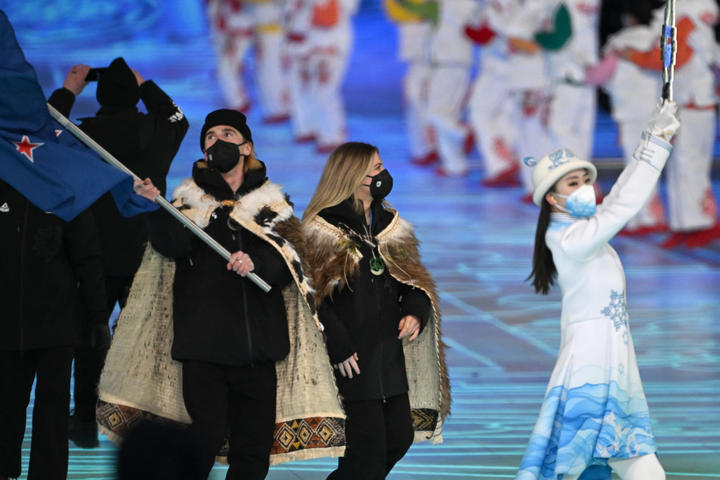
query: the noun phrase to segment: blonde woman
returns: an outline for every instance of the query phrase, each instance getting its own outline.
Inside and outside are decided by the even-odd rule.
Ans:
[[[384,199],[392,189],[393,179],[385,168],[376,147],[363,143],[352,142],[341,145],[330,156],[303,219],[309,271],[314,284],[320,319],[325,328],[327,347],[347,416],[346,430],[347,450],[329,479],[383,479],[408,450],[415,437],[439,441],[442,420],[449,410],[449,390],[444,360],[440,347],[439,314],[433,280],[420,261],[415,237],[411,226],[386,204]]]

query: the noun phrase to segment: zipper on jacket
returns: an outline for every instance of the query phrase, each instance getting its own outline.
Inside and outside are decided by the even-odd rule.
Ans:
[[[386,403],[386,399],[385,395],[383,377],[384,355],[384,340],[381,340],[380,349],[380,360],[381,362],[379,380],[380,394],[383,403]],[[371,278],[371,282],[375,296],[377,313],[378,317],[382,316],[381,315],[380,302],[380,296],[377,290],[377,286],[375,283],[376,278]]]
[[[254,368],[253,353],[252,346],[253,346],[251,330],[250,325],[250,319],[248,314],[247,299],[246,286],[243,278],[241,281],[241,287],[243,303],[243,308],[245,316],[245,323],[250,361],[250,366]]]
[[[243,308],[247,339],[247,343],[250,362],[250,366],[254,368],[253,353],[253,345],[250,324],[250,320],[247,303],[246,280],[245,278],[241,278],[241,291],[243,303]],[[241,230],[236,232],[238,249],[242,251],[243,243]]]
[[[30,207],[29,201],[26,201],[22,225],[20,253],[20,270],[19,275],[20,279],[19,286],[19,311],[20,333],[20,351],[24,351],[24,279],[25,271],[24,267],[26,238],[28,219]]]

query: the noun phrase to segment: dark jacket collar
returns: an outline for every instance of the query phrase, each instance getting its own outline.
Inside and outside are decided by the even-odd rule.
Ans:
[[[263,162],[260,162],[260,168],[248,170],[245,174],[243,182],[237,191],[233,193],[230,187],[224,179],[219,171],[207,167],[207,163],[202,159],[197,161],[193,164],[192,177],[196,184],[209,194],[219,201],[236,199],[263,185],[267,179],[266,172],[266,168]]]
[[[353,204],[353,196],[334,206],[323,209],[318,213],[322,218],[333,225],[339,227],[346,226],[358,233],[363,234],[368,229],[364,215],[356,211]],[[372,214],[372,226],[371,230],[374,237],[389,225],[393,218],[393,214],[383,208],[382,201],[373,201],[371,206]]]
[[[130,106],[102,106],[96,113],[95,117],[112,116],[121,115],[134,115],[138,113],[138,109],[136,105]]]

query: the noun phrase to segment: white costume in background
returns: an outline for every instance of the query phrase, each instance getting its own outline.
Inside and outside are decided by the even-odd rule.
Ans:
[[[559,50],[548,54],[550,74],[553,78],[553,88],[549,120],[549,127],[557,144],[568,148],[581,158],[591,160],[596,110],[596,96],[594,87],[583,85],[585,67],[596,64],[598,60],[598,29],[601,0],[550,0],[556,7],[564,3],[570,14],[572,33],[567,43]]]
[[[309,39],[309,33],[312,16],[312,4],[310,0],[288,0],[286,4],[286,25],[287,33],[286,46],[288,58],[291,108],[291,124],[295,140],[301,143],[315,140],[311,93],[310,55],[311,47]]]
[[[398,25],[399,33],[399,58],[408,63],[406,75],[403,80],[403,86],[406,122],[411,158],[416,159],[421,159],[433,154],[436,150],[435,137],[427,117],[428,92],[431,70],[429,58],[429,45],[433,27],[428,21],[419,23],[407,23]]]
[[[266,120],[276,121],[287,117],[289,106],[287,75],[283,68],[282,47],[284,32],[282,24],[282,0],[209,0],[208,7],[212,34],[218,57],[218,78],[223,95],[229,107],[244,111],[250,107],[250,101],[244,79],[244,64],[250,48],[254,46],[255,60],[255,80],[259,102]]]
[[[289,76],[285,67],[286,59],[283,49],[285,33],[283,18],[283,6],[284,0],[250,0],[247,6],[251,6],[254,20],[255,42],[255,80],[260,103],[263,110],[265,120],[270,122],[287,120],[290,110]]]
[[[495,17],[500,17],[512,8],[511,2],[494,2],[486,5],[474,22],[478,25],[485,25],[495,33],[495,37],[480,47],[480,68],[472,87],[469,103],[469,121],[482,156],[485,172],[485,178],[495,178],[503,173],[517,169],[516,134],[516,127],[514,123],[516,106],[511,89],[507,82],[509,78],[509,56],[506,38],[500,30],[501,26],[494,22]]]
[[[439,23],[433,35],[431,46],[432,73],[430,78],[428,111],[429,119],[435,130],[438,148],[445,172],[449,175],[462,175],[468,171],[467,160],[463,151],[463,143],[469,131],[460,121],[465,105],[470,79],[470,71],[473,61],[473,45],[463,32],[467,20],[476,8],[475,0],[439,0]]]
[[[508,43],[509,38],[519,38],[531,41],[534,32],[538,30],[546,8],[539,2],[526,2],[522,0],[505,0],[489,3],[481,14],[481,20],[497,35],[492,41],[481,48],[480,72],[474,84],[469,104],[471,124],[482,154],[487,178],[495,177],[505,171],[516,169],[518,161],[527,156],[537,157],[553,148],[546,126],[549,81],[546,73],[545,59],[542,52],[532,53],[512,51]],[[532,182],[529,169],[522,169],[520,173],[526,191],[532,191]]]
[[[435,136],[427,117],[428,91],[431,71],[430,58],[430,48],[434,27],[432,22],[404,9],[396,0],[385,0],[384,4],[387,16],[397,25],[398,33],[398,47],[397,54],[399,59],[407,64],[407,68],[403,81],[403,87],[405,118],[410,156],[415,163],[426,164],[436,153]]]
[[[602,85],[610,98],[612,106],[612,116],[618,125],[620,142],[626,164],[631,163],[637,139],[642,133],[656,103],[661,95],[661,77],[658,73],[641,68],[630,61],[618,59],[613,75]],[[657,31],[645,25],[636,25],[625,28],[608,38],[605,48],[606,51],[619,50],[630,47],[646,50],[657,45],[658,38]],[[635,229],[643,227],[655,227],[665,225],[665,212],[656,186],[646,205],[627,224],[628,229]]]
[[[251,13],[240,1],[222,0],[209,0],[208,5],[208,11],[213,41],[218,58],[217,71],[219,84],[225,100],[230,108],[245,111],[250,107],[250,100],[245,82],[243,69],[245,60],[253,38],[253,19]]]
[[[675,138],[673,158],[668,167],[667,181],[669,224],[671,230],[680,232],[707,229],[717,224],[717,204],[712,190],[711,173],[717,116],[715,106],[717,101],[714,89],[714,76],[710,66],[713,62],[715,43],[713,28],[718,19],[718,5],[712,0],[682,0],[676,4],[676,18],[679,23],[685,16],[693,22],[694,30],[689,39],[693,54],[688,63],[676,69],[674,83],[674,99],[680,108],[679,117],[683,125]],[[653,27],[659,32],[662,21],[662,8],[656,17]]]
[[[319,152],[328,153],[347,139],[346,119],[341,90],[342,84],[353,45],[353,30],[351,20],[359,5],[359,0],[309,0],[313,9],[308,37],[309,49],[308,67],[310,80],[311,119],[313,123],[313,131]],[[337,20],[331,25],[324,25],[319,23],[318,10],[323,9],[331,9],[337,7]]]
[[[561,343],[558,358],[552,373],[540,413],[516,479],[521,480],[556,480],[561,473],[564,478],[576,478],[594,461],[604,462],[653,455],[656,450],[648,409],[638,369],[628,320],[625,275],[618,255],[608,242],[643,206],[651,194],[670,152],[670,144],[661,139],[644,134],[632,160],[618,178],[616,184],[592,217],[580,219],[563,213],[553,213],[545,238],[557,270],[557,282],[562,292]],[[641,460],[653,461],[648,468],[663,471],[656,459],[647,457]],[[559,165],[568,159],[553,158],[551,153],[551,160]]]

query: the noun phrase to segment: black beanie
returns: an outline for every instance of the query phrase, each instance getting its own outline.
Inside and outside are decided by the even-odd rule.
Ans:
[[[243,113],[236,110],[226,109],[220,109],[212,112],[207,115],[203,126],[201,132],[200,140],[201,144],[201,150],[204,151],[205,135],[208,130],[213,127],[219,125],[227,125],[236,129],[240,132],[246,141],[252,142],[252,137],[251,132],[246,122],[246,117]]]
[[[139,87],[134,74],[122,57],[118,57],[110,64],[108,68],[100,72],[96,93],[96,97],[100,105],[104,107],[131,107],[136,105],[139,99]]]

